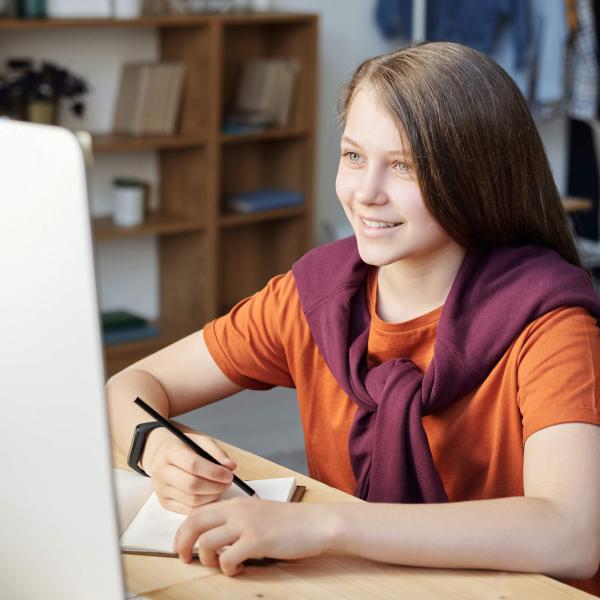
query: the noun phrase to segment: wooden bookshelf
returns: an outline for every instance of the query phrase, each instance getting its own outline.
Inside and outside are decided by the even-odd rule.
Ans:
[[[96,153],[106,153],[129,152],[166,149],[181,148],[199,146],[206,143],[206,138],[201,136],[182,135],[170,136],[142,136],[138,137],[112,134],[92,134],[93,150]]]
[[[309,15],[303,14],[272,12],[247,12],[220,14],[175,15],[155,16],[147,16],[134,19],[100,18],[46,19],[14,19],[0,18],[0,30],[20,31],[41,30],[56,30],[90,28],[154,28],[165,29],[169,28],[188,29],[210,26],[214,21],[224,25],[264,25],[298,23],[304,23]]]
[[[301,217],[305,214],[306,209],[303,205],[297,207],[285,208],[246,214],[230,213],[223,214],[219,219],[219,223],[222,228],[235,227],[256,223],[277,220],[283,220],[295,217]]]
[[[159,160],[160,210],[137,228],[116,228],[108,218],[93,219],[94,238],[105,243],[124,238],[158,236],[160,307],[160,337],[106,347],[106,366],[108,375],[194,331],[245,296],[259,290],[271,276],[286,271],[296,259],[312,245],[314,210],[314,168],[317,55],[317,15],[282,13],[235,13],[185,16],[148,17],[132,20],[104,19],[17,20],[0,19],[0,31],[51,30],[68,45],[70,29],[154,28],[158,37],[161,60],[183,61],[188,68],[178,135],[144,137],[92,134],[95,155],[156,151]],[[222,122],[233,99],[239,66],[246,59],[279,58],[299,60],[300,70],[289,126],[241,135],[222,134]],[[301,206],[250,214],[228,214],[224,208],[225,195],[274,185],[302,193],[305,200]],[[92,86],[103,83],[91,81]]]
[[[120,239],[134,237],[140,237],[152,235],[173,235],[183,232],[198,231],[204,229],[207,225],[200,219],[194,220],[184,216],[156,213],[146,217],[144,223],[138,226],[128,227],[120,227],[113,224],[112,217],[102,217],[93,219],[93,227],[95,238],[99,240],[103,240]]]
[[[241,144],[254,141],[304,138],[310,133],[303,129],[281,128],[274,128],[274,129],[237,135],[222,134],[220,140],[222,144]]]

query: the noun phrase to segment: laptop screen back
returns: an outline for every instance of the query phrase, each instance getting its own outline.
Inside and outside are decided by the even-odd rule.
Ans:
[[[108,423],[103,387],[104,375],[84,167],[80,149],[75,137],[64,129],[14,122],[0,119],[0,314],[1,364],[0,459],[1,470],[0,501],[0,596],[7,598],[78,598],[110,600],[124,597],[116,514],[112,485]]]

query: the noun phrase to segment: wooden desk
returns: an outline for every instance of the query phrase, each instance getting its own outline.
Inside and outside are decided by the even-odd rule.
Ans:
[[[123,555],[124,569],[128,590],[153,600],[208,599],[287,599],[291,600],[406,599],[430,600],[443,598],[462,599],[559,600],[593,598],[587,594],[543,575],[520,574],[501,572],[430,569],[405,567],[383,564],[349,556],[328,554],[296,561],[282,561],[271,566],[247,567],[242,575],[230,578],[223,575],[216,569],[205,567],[196,562],[187,566],[172,558]],[[236,473],[246,480],[272,477],[295,476],[299,484],[308,486],[302,502],[362,502],[356,498],[267,460],[222,442],[223,446],[238,465]],[[125,467],[125,460],[115,455],[116,466]]]

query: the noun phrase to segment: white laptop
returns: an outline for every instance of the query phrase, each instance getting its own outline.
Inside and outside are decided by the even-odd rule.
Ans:
[[[0,572],[0,597],[8,599],[61,599],[111,600],[125,598],[111,469],[108,423],[103,387],[104,375],[88,203],[82,154],[75,137],[64,129],[27,124],[0,119]]]

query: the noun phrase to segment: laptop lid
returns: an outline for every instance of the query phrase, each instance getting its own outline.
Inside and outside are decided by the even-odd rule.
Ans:
[[[0,420],[0,595],[5,598],[78,598],[110,600],[124,597],[116,512],[113,491],[108,424],[103,385],[104,373],[93,262],[93,253],[83,160],[76,138],[67,130],[0,119],[0,340],[1,403]]]

